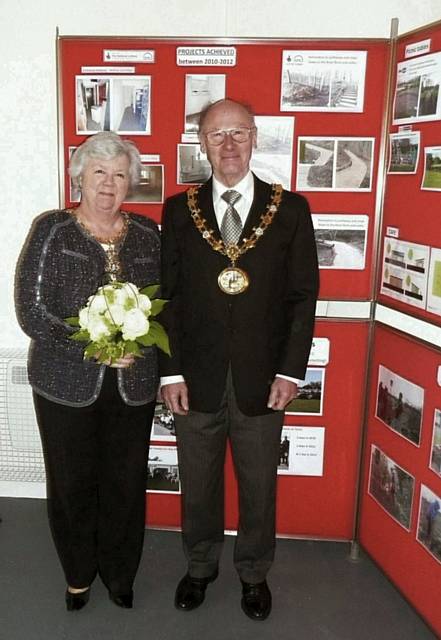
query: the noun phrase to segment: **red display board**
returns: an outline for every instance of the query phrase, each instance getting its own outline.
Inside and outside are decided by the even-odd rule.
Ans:
[[[437,380],[441,359],[441,351],[426,346],[392,329],[380,325],[376,328],[373,349],[372,382],[369,398],[368,428],[364,462],[363,494],[361,507],[360,540],[363,546],[433,628],[441,635],[441,613],[439,605],[439,586],[441,582],[441,548],[436,541],[441,531],[435,531],[432,544],[427,538],[425,503],[419,519],[421,489],[425,487],[441,498],[441,475],[428,466],[434,457],[433,467],[438,468],[437,444],[432,451],[435,409],[441,410],[441,390]],[[393,396],[396,402],[401,392],[404,397],[404,409],[398,417],[385,410],[379,387],[381,380],[389,387],[391,379],[394,386]],[[384,455],[392,461],[386,470]],[[373,446],[382,453],[381,457],[372,450]],[[407,477],[413,478],[413,490],[409,491],[411,482]],[[419,430],[419,445],[414,441]]]
[[[358,453],[360,449],[363,404],[365,396],[365,365],[367,360],[368,322],[342,322],[318,321],[314,335],[328,338],[330,342],[330,359],[325,372],[322,416],[286,416],[284,424],[299,425],[325,426],[324,464],[322,477],[290,476],[279,476],[277,532],[305,536],[352,540],[354,529],[355,503],[358,473]]]
[[[434,248],[441,248],[441,239],[439,214],[441,203],[441,191],[421,190],[424,172],[424,147],[441,146],[441,120],[432,120],[407,123],[406,127],[411,131],[420,133],[420,154],[415,173],[392,173],[387,174],[383,215],[382,238],[380,250],[383,266],[384,254],[383,256],[384,239],[387,234],[388,227],[392,227],[392,232],[398,235],[398,239],[405,242],[416,243]],[[432,54],[441,51],[441,22],[405,36],[398,39],[396,60],[398,64],[406,61],[410,64],[424,60],[422,56],[406,58],[406,46],[430,40],[430,45],[425,54]],[[441,326],[441,310],[437,313],[408,304],[401,299],[397,299],[380,292],[383,276],[383,269],[379,269],[378,298],[381,303]],[[391,133],[397,133],[400,128],[399,124],[390,124],[389,129]],[[397,65],[395,65],[392,82],[394,95],[396,85]],[[391,123],[393,120],[394,108],[391,108]],[[425,260],[425,270],[429,268],[428,260]],[[389,232],[389,238],[393,237]]]
[[[441,576],[441,517],[437,515],[437,502],[441,508],[441,405],[440,380],[441,350],[430,347],[396,330],[377,324],[372,353],[372,368],[359,530],[360,542],[437,633],[441,636],[441,618],[438,593]],[[441,52],[441,22],[399,37],[396,44],[396,62],[392,77],[389,132],[395,135],[389,151],[381,236],[378,299],[382,304],[437,325],[441,325],[441,311],[433,312],[428,309],[429,297],[441,299],[430,265],[434,252],[441,247],[438,214],[441,202],[441,191],[431,190],[425,176],[425,147],[438,147],[441,142],[440,112],[439,95],[441,55],[428,65],[426,56]],[[418,134],[420,149],[418,163],[414,154]]]
[[[232,66],[206,67],[196,66],[177,66],[176,51],[179,46],[219,46],[223,41],[178,40],[126,38],[70,37],[59,38],[60,119],[64,167],[68,164],[69,148],[79,145],[87,136],[76,134],[76,75],[107,75],[96,70],[107,66],[113,68],[132,66],[135,71],[134,77],[143,75],[151,77],[151,131],[149,135],[125,136],[133,138],[142,154],[158,154],[165,173],[165,198],[187,187],[177,184],[177,147],[184,129],[185,74],[226,74],[226,96],[251,104],[256,115],[295,116],[291,190],[295,190],[297,167],[297,136],[366,137],[375,138],[372,184],[371,192],[328,192],[310,191],[306,193],[313,213],[351,214],[366,215],[369,219],[366,247],[365,267],[361,269],[322,269],[320,295],[322,299],[372,300],[372,264],[375,251],[374,228],[378,158],[380,153],[382,120],[389,54],[389,41],[383,40],[227,40],[224,44],[236,49],[236,64]],[[367,56],[363,111],[359,113],[335,112],[280,111],[282,56],[283,50],[366,51]],[[154,51],[154,62],[150,63],[107,61],[104,50],[132,51],[141,49]],[[160,223],[162,206],[158,204],[129,204],[127,208],[150,216]],[[64,186],[66,207],[72,205],[68,177],[65,173]]]
[[[321,415],[286,415],[285,425],[296,426],[325,427],[323,476],[278,475],[277,533],[306,537],[349,540],[353,537],[358,470],[358,454],[360,447],[363,402],[365,395],[365,365],[367,357],[368,322],[351,322],[319,321],[316,325],[315,336],[329,339],[330,344],[329,363],[322,367],[312,369],[323,369],[322,400]],[[180,496],[149,493],[147,500],[148,524],[154,526],[180,526]],[[230,454],[226,464],[226,504],[225,508],[226,528],[236,530],[238,521],[237,490]],[[348,353],[351,359],[348,364]]]
[[[70,199],[70,182],[66,171],[71,147],[77,147],[87,136],[77,131],[79,116],[77,105],[80,90],[84,92],[83,101],[88,101],[87,91],[105,91],[102,86],[78,88],[77,76],[115,76],[115,69],[128,73],[127,66],[135,72],[131,77],[149,76],[151,98],[149,135],[124,135],[136,143],[141,153],[153,156],[164,166],[164,198],[188,187],[178,184],[177,145],[181,143],[184,130],[185,83],[187,74],[224,74],[226,78],[226,95],[249,104],[257,115],[295,117],[292,163],[291,188],[295,191],[297,171],[297,140],[299,136],[326,137],[357,137],[374,139],[371,185],[370,191],[306,191],[312,212],[318,214],[363,215],[369,218],[365,246],[365,266],[360,269],[321,269],[321,299],[372,300],[372,271],[375,252],[374,239],[377,178],[390,47],[387,40],[240,40],[216,41],[127,38],[63,37],[59,41],[60,124],[61,154],[64,164],[62,189],[66,206],[76,206]],[[323,475],[313,477],[284,475],[279,477],[277,531],[284,534],[351,540],[354,530],[357,476],[369,322],[318,322],[316,334],[330,339],[330,360],[325,369],[322,415],[291,415],[286,417],[286,425],[323,427],[325,431],[324,462]],[[284,50],[339,52],[366,51],[363,106],[361,112],[315,111],[281,111],[282,56]],[[236,51],[235,64],[230,66],[178,66],[177,47],[223,45]],[[180,500],[177,495],[148,493],[148,523],[153,526],[180,526]],[[227,475],[226,527],[235,530],[237,522],[236,484],[229,455],[226,464]],[[160,224],[162,203],[130,204],[125,208],[150,216]],[[140,50],[148,51],[151,62],[137,62],[135,53]],[[134,53],[130,63],[117,57],[125,51]],[[348,353],[355,354],[349,369],[346,358]],[[91,117],[96,123],[101,118],[98,109]],[[100,93],[98,102],[105,98]]]

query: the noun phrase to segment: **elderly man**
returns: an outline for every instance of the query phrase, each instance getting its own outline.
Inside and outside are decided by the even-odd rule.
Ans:
[[[298,381],[304,377],[312,339],[318,283],[316,249],[308,204],[302,196],[282,190],[281,186],[264,183],[251,173],[249,164],[257,133],[253,115],[244,105],[228,99],[213,103],[200,118],[200,143],[212,166],[212,177],[206,184],[170,198],[165,205],[163,224],[163,296],[171,300],[163,316],[170,335],[172,358],[162,358],[162,393],[166,406],[175,414],[181,482],[183,493],[183,541],[189,569],[176,590],[175,605],[179,610],[190,611],[203,602],[207,585],[216,579],[224,531],[224,489],[223,472],[226,444],[229,439],[238,482],[240,515],[233,559],[242,584],[242,609],[253,620],[264,620],[271,612],[271,594],[265,578],[274,558],[276,478],[284,407],[296,396]]]

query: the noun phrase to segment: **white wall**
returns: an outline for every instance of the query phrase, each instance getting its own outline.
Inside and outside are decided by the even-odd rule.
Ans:
[[[25,0],[8,1],[0,0],[3,7],[0,31],[0,96],[2,131],[0,142],[0,215],[2,240],[0,254],[0,347],[22,346],[27,340],[16,325],[13,307],[13,274],[16,258],[33,217],[42,210],[58,207],[56,74],[55,63],[55,35],[57,25],[61,35],[107,35],[247,37],[388,37],[392,17],[400,18],[400,33],[441,19],[441,0],[371,0],[362,4],[351,0],[201,0],[108,0],[104,3],[96,0],[41,0],[35,4]]]

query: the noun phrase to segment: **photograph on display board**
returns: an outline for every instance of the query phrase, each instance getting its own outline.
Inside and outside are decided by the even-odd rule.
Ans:
[[[76,134],[91,134],[101,131],[114,131],[120,134],[141,135],[150,134],[151,90],[151,76],[76,76]]]
[[[153,441],[162,441],[175,442],[176,440],[175,423],[173,413],[166,408],[165,404],[161,402],[157,402],[156,405],[152,424],[151,439]]]
[[[250,163],[251,170],[261,179],[269,183],[280,183],[287,190],[291,189],[292,162],[294,131],[294,116],[256,116],[255,121],[257,129],[257,146],[254,150]]]
[[[414,491],[415,479],[377,447],[372,444],[371,453],[368,492],[389,515],[408,531],[410,530],[411,516]]]
[[[288,50],[284,50],[282,56],[281,91],[280,111],[322,111],[345,112],[363,112],[366,60],[367,51]]]
[[[81,190],[79,187],[74,185],[72,180],[69,175],[69,198],[71,202],[80,202],[81,196]],[[68,161],[66,165],[68,167],[73,153],[77,147],[75,146],[68,146]]]
[[[441,146],[435,147],[424,147],[424,172],[421,187],[422,190],[426,190],[441,191]]]
[[[185,78],[185,118],[184,131],[188,134],[193,134],[196,138],[199,131],[199,119],[201,111],[211,104],[221,99],[225,98],[226,76],[223,74],[187,74]]]
[[[290,426],[284,425],[282,430],[280,444],[279,461],[277,471],[278,475],[289,475],[322,476],[323,472],[324,442],[325,427]]]
[[[76,76],[76,134],[92,133],[111,129],[110,122],[110,87],[111,79],[107,76],[102,77],[82,76]]]
[[[372,174],[374,142],[374,138],[335,138],[313,137],[298,137],[297,191],[370,191],[372,187]]]
[[[124,202],[143,203],[163,203],[164,199],[164,166],[161,164],[142,164],[140,172],[140,179],[138,185],[130,189],[129,193]]]
[[[324,386],[325,372],[325,368],[309,368],[308,366],[304,381],[299,382],[297,397],[288,404],[285,410],[285,414],[310,415],[322,415],[323,409]]]
[[[424,389],[400,376],[382,365],[379,365],[376,411],[376,416],[390,428],[414,444],[419,446],[420,442],[424,396]]]
[[[336,269],[361,270],[365,268],[367,233],[369,219],[367,215],[331,214],[312,214],[319,266],[323,269]]]
[[[312,367],[326,366],[329,362],[330,354],[330,346],[331,344],[329,338],[320,337],[314,336],[312,342],[311,348],[308,360],[308,365]]]
[[[421,484],[420,502],[419,509],[417,531],[417,539],[423,546],[439,562],[441,562],[441,498],[427,487],[423,484]]]
[[[434,419],[431,450],[430,458],[430,462],[429,466],[435,473],[441,476],[441,409],[435,409],[434,414]]]
[[[425,308],[428,279],[428,271],[430,251],[429,246],[402,241],[391,237],[384,237],[383,267],[381,287],[381,293],[416,307]]]
[[[150,445],[148,461],[147,486],[147,492],[156,493],[170,493],[179,494],[181,491],[177,453],[176,447],[164,445],[160,446]]]
[[[397,77],[393,113],[393,124],[401,124],[441,119],[441,102],[440,97],[441,71],[441,51],[401,62],[397,64]]]
[[[129,76],[125,77],[118,77],[112,80],[111,99],[111,117],[112,129],[121,134],[139,135],[144,134],[150,134],[150,124],[151,108],[150,104],[151,94],[151,78],[148,76]]]
[[[430,261],[427,294],[427,310],[435,314],[441,315],[441,249],[436,248],[432,248],[430,254]]]
[[[420,131],[415,132],[393,133],[389,135],[389,159],[388,174],[412,174],[416,173],[418,163],[420,148]]]
[[[178,156],[177,161],[177,184],[200,184],[205,182],[211,177],[211,166],[206,155],[201,151],[200,144],[177,144],[177,151]]]

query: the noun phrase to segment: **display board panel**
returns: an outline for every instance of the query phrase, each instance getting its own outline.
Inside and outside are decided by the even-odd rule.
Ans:
[[[369,395],[368,426],[365,451],[359,538],[362,545],[432,627],[441,635],[441,616],[439,606],[439,586],[441,579],[441,514],[435,505],[441,506],[441,350],[430,347],[393,329],[378,324],[375,330],[372,363],[372,383]]]
[[[384,304],[441,326],[441,236],[440,232],[441,176],[441,24],[437,23],[399,38],[397,42],[397,59],[393,75],[393,101],[389,131],[392,135],[389,145],[388,170],[385,189],[378,289],[378,299]]]
[[[294,191],[299,180],[299,168],[310,177],[303,181],[312,212],[321,215],[317,233],[322,266],[320,295],[322,299],[372,300],[372,268],[375,249],[374,235],[377,174],[389,50],[389,42],[384,40],[211,40],[78,37],[61,36],[59,41],[60,127],[63,204],[76,205],[79,194],[73,193],[65,168],[72,150],[93,132],[113,128],[136,143],[146,162],[143,190],[127,204],[127,209],[146,214],[160,223],[163,198],[185,189],[194,182],[202,182],[209,176],[209,168],[195,137],[198,110],[203,102],[202,94],[213,100],[225,95],[250,104],[257,116],[261,136],[254,158],[253,170],[267,181],[279,180]],[[334,169],[326,162],[323,138],[334,141]],[[334,183],[323,191],[322,176],[334,175]],[[297,144],[300,138],[307,138],[300,159]]]

